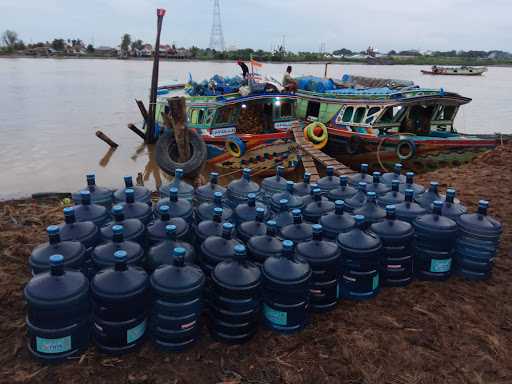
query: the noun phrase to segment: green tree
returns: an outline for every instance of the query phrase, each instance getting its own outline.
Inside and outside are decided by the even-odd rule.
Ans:
[[[65,47],[65,40],[63,39],[54,39],[51,45],[52,45],[52,48],[57,51],[63,51]]]
[[[138,49],[136,50],[140,50],[142,49],[144,45],[142,40],[138,39],[131,43],[131,49],[133,50]]]
[[[121,51],[123,52],[127,52],[129,49],[131,42],[131,38],[130,34],[126,33],[122,36],[121,45]]]
[[[7,30],[3,33],[2,37],[2,41],[6,47],[10,48],[14,48],[14,47],[18,40],[18,36],[16,32],[11,30]]]
[[[94,53],[95,50],[92,44],[88,44],[86,49],[87,53]]]

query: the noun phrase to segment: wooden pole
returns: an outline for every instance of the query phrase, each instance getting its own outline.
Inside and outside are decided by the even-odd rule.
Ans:
[[[105,134],[101,131],[99,130],[97,131],[96,132],[96,136],[108,144],[111,148],[116,149],[118,146],[119,145],[112,140]]]
[[[128,124],[128,128],[143,139],[145,139],[145,137],[144,133],[140,130],[133,124],[129,123],[131,124]]]
[[[153,67],[151,84],[150,97],[149,114],[147,124],[146,135],[145,139],[146,143],[154,143],[156,138],[155,137],[155,117],[156,103],[158,82],[159,64],[159,56],[160,38],[163,20],[165,13],[165,9],[157,9],[157,32],[154,55]]]
[[[181,162],[185,162],[190,159],[190,150],[189,137],[186,125],[186,120],[187,116],[186,111],[186,102],[184,97],[174,97],[167,100],[168,102],[170,112],[169,114],[172,120],[167,123],[172,125],[172,126],[177,145],[179,160]]]

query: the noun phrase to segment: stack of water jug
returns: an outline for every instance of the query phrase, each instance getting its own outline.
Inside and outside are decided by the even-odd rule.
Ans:
[[[75,206],[64,208],[63,224],[48,227],[48,242],[35,248],[29,260],[33,275],[25,290],[30,353],[45,361],[59,361],[83,351],[92,339],[101,352],[118,355],[135,349],[149,336],[158,347],[171,351],[183,351],[200,337],[203,311],[207,313],[207,324],[213,339],[228,343],[241,343],[251,338],[261,324],[277,332],[290,334],[307,326],[310,313],[332,311],[340,300],[365,300],[376,296],[382,286],[406,286],[415,278],[427,280],[446,280],[454,271],[467,279],[480,280],[490,276],[502,229],[499,222],[487,215],[488,201],[480,201],[477,213],[471,213],[455,198],[456,190],[449,188],[444,196],[439,194],[437,182],[432,182],[427,190],[415,183],[413,173],[402,174],[399,163],[391,173],[368,175],[368,165],[362,164],[360,173],[349,178],[335,176],[332,167],[327,167],[327,175],[313,185],[307,172],[300,184],[285,180],[282,167],[260,184],[251,180],[251,169],[244,169],[242,177],[223,188],[218,182],[219,175],[213,172],[208,183],[196,189],[182,180],[183,172],[178,169],[172,182],[160,189],[161,199],[154,206],[147,188],[133,185],[131,177],[125,177],[125,186],[115,192],[97,185],[93,174],[87,176],[87,188],[73,195]]]

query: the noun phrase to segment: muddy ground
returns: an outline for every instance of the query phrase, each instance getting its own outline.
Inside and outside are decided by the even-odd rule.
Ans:
[[[123,357],[112,357],[98,354],[92,346],[84,355],[58,366],[46,366],[32,360],[25,346],[24,305],[22,289],[30,277],[27,260],[32,248],[45,240],[45,226],[62,221],[60,201],[21,200],[0,203],[0,352],[0,383],[218,383],[229,384],[252,383],[349,383],[353,384],[512,383],[512,262],[510,252],[512,240],[512,147],[508,146],[483,156],[474,163],[455,169],[443,169],[417,178],[424,186],[431,180],[439,180],[443,189],[448,185],[457,188],[461,200],[473,211],[479,198],[491,200],[491,213],[505,225],[501,249],[497,259],[493,277],[487,282],[467,282],[455,277],[444,283],[416,282],[404,289],[384,289],[376,299],[364,303],[341,302],[333,313],[314,316],[311,325],[302,333],[291,336],[280,336],[262,328],[252,341],[242,346],[228,346],[213,342],[204,328],[202,340],[188,352],[179,354],[159,352],[148,341],[140,351]]]

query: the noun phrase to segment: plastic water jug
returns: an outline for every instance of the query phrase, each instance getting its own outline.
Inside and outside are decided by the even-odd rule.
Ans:
[[[456,202],[455,201],[456,190],[452,188],[447,189],[446,197],[443,203],[441,214],[452,219],[452,220],[457,221],[460,215],[467,213],[467,208],[461,204]]]
[[[283,177],[284,171],[284,166],[276,166],[276,175],[263,179],[261,186],[266,199],[268,199],[275,194],[285,190],[287,185],[287,180]]]
[[[204,202],[213,201],[215,191],[216,192],[220,192],[224,196],[226,192],[226,188],[218,184],[219,173],[213,172],[209,174],[209,181],[207,184],[200,186],[195,189],[194,196],[195,205],[199,205]]]
[[[238,227],[237,233],[240,240],[245,243],[252,237],[266,234],[267,231],[265,221],[265,210],[262,208],[257,208],[255,220],[247,221],[241,223]]]
[[[391,191],[381,196],[378,196],[377,203],[382,207],[389,205],[394,205],[399,204],[405,201],[405,195],[399,191],[400,184],[398,180],[393,180],[391,186]]]
[[[326,176],[319,179],[317,185],[318,183],[318,186],[324,194],[331,190],[335,188],[339,185],[339,177],[335,176],[334,173],[334,167],[330,166],[326,166]]]
[[[305,172],[303,176],[303,181],[295,184],[295,188],[294,189],[295,195],[303,197],[308,196],[311,192],[311,188],[310,181],[311,175],[309,172]]]
[[[358,173],[354,175],[349,178],[349,183],[352,185],[357,186],[359,182],[364,182],[368,184],[370,184],[372,180],[371,179],[370,175],[368,173],[369,165],[363,162],[360,166],[360,173]]]
[[[227,188],[227,193],[228,203],[233,209],[239,204],[247,202],[247,197],[249,193],[254,193],[257,199],[261,198],[262,192],[260,186],[255,182],[251,180],[251,169],[245,168],[243,171],[242,177],[240,179],[230,182]]]
[[[418,217],[428,212],[422,207],[418,204],[414,202],[414,189],[407,189],[403,192],[405,192],[405,201],[401,203],[396,205],[396,217],[400,220],[406,221],[412,223]]]
[[[110,217],[106,207],[101,205],[91,203],[91,196],[89,191],[84,190],[80,192],[80,204],[74,206],[75,216],[77,221],[80,222],[91,221],[99,227],[101,227],[110,221]]]
[[[261,266],[268,257],[280,256],[282,253],[282,242],[276,237],[277,233],[277,223],[270,219],[266,224],[266,234],[251,237],[247,242],[247,247],[250,260]]]
[[[211,236],[222,236],[223,226],[222,218],[223,208],[218,208],[218,207],[214,209],[214,215],[212,219],[204,221],[200,223],[196,226],[194,231],[195,235],[195,241],[196,247],[200,247],[200,246],[205,239]]]
[[[134,197],[135,201],[140,202],[146,203],[150,206],[152,205],[151,196],[151,191],[147,188],[143,186],[137,186],[133,184],[133,180],[131,176],[125,176],[124,178],[125,188],[121,188],[117,190],[114,194],[114,199],[116,203],[120,203],[126,201],[126,192],[125,194],[126,189],[132,189],[134,192]]]
[[[270,203],[271,207],[274,212],[280,212],[280,200],[284,199],[288,200],[288,209],[304,209],[304,200],[302,197],[295,194],[294,185],[294,181],[288,181],[285,185],[285,190],[281,192],[278,192],[272,195],[270,199]]]
[[[373,177],[373,178],[371,183],[367,183],[367,191],[370,192],[374,192],[378,195],[376,196],[381,196],[391,191],[391,185],[387,185],[381,182],[381,173],[377,171],[376,171],[372,173]]]
[[[173,180],[169,183],[160,187],[159,192],[161,198],[166,198],[170,197],[170,192],[171,188],[176,188],[178,197],[182,199],[188,200],[191,203],[194,195],[194,187],[183,180],[183,176],[184,174],[182,169],[178,168],[175,171],[175,176]]]
[[[184,257],[186,262],[190,264],[196,263],[196,257],[194,247],[187,242],[181,241],[177,238],[177,226],[170,224],[166,226],[166,238],[162,241],[151,247],[148,253],[146,266],[149,271],[153,271],[161,265],[173,264],[173,258],[172,256],[175,248],[181,248],[185,250]]]
[[[314,223],[318,223],[321,217],[335,211],[335,204],[331,201],[322,198],[321,194],[321,190],[317,188],[313,191],[314,193],[314,197],[313,201],[306,206],[304,210],[304,218],[309,222]]]
[[[143,223],[138,219],[133,218],[131,219],[126,219],[124,215],[124,207],[121,205],[115,205],[112,209],[112,215],[114,219],[112,222],[101,228],[101,235],[103,240],[108,241],[112,240],[114,235],[113,226],[120,225],[123,227],[123,235],[125,240],[134,241],[138,243],[143,247],[145,246],[145,241],[146,229]]]
[[[180,217],[184,219],[187,223],[191,224],[193,221],[193,208],[191,203],[186,199],[178,197],[178,191],[175,187],[171,187],[169,191],[170,196],[167,198],[160,199],[156,207],[157,212],[161,206],[166,204],[169,208],[169,214],[171,218]]]
[[[406,178],[405,176],[401,174],[402,170],[402,164],[398,163],[397,162],[394,166],[394,171],[392,172],[385,173],[382,177],[381,181],[385,184],[387,185],[391,185],[393,180],[398,180],[400,184],[404,184],[406,182]]]
[[[309,241],[312,237],[312,227],[310,224],[303,222],[301,211],[295,208],[292,212],[293,219],[293,223],[285,226],[280,230],[280,237],[283,239],[290,240],[296,243],[299,242]]]
[[[256,201],[256,196],[253,192],[247,195],[247,202],[238,205],[235,209],[235,219],[238,225],[246,221],[250,221],[255,220],[258,208],[263,209],[265,218],[266,219],[270,216],[270,212],[267,208],[266,205],[260,202]]]
[[[46,362],[56,362],[78,355],[88,347],[90,336],[90,311],[89,282],[83,273],[64,268],[64,257],[60,255],[49,256],[50,270],[35,276],[29,281],[24,290],[24,295],[27,302],[27,311],[26,322],[28,330],[28,349],[33,356]]]
[[[214,213],[214,208],[218,207],[223,208],[222,221],[234,221],[233,210],[227,206],[223,204],[223,194],[220,192],[215,192],[214,195],[213,201],[207,201],[200,204],[197,208],[195,217],[196,219],[196,223],[206,220],[212,220]]]
[[[358,190],[356,194],[350,198],[346,199],[345,202],[345,208],[348,212],[352,212],[357,209],[362,207],[366,204],[367,200],[367,184],[364,182],[360,182],[358,185]]]
[[[333,189],[328,192],[327,196],[330,201],[343,200],[343,201],[354,196],[357,192],[357,189],[349,185],[348,184],[348,177],[344,175],[339,177],[340,183],[339,187]]]
[[[370,225],[382,221],[386,217],[386,213],[384,209],[377,205],[377,194],[374,192],[367,192],[367,201],[365,205],[360,208],[354,210],[354,215],[362,215],[365,217],[367,225]]]
[[[312,275],[310,293],[311,312],[325,312],[334,309],[337,303],[338,285],[338,280],[341,275],[340,266],[340,251],[335,243],[329,241],[325,241],[322,236],[322,226],[318,224],[313,224],[313,238],[309,241],[297,244],[296,249],[296,255],[302,258],[308,262],[312,270]]]
[[[159,218],[150,223],[147,228],[147,235],[149,247],[163,241],[168,237],[167,228],[168,225],[175,225],[175,238],[181,240],[186,241],[190,240],[190,226],[183,218],[179,217],[171,218],[169,212],[170,211],[169,207],[165,205],[161,205],[159,208]]]
[[[310,292],[312,271],[308,263],[304,260],[295,256],[294,249],[294,245],[292,241],[286,240],[283,243],[283,250],[282,255],[269,257],[265,261],[262,268],[263,286],[263,321],[266,326],[275,331],[282,333],[292,333],[302,330],[309,321],[308,313],[310,301]]]
[[[92,221],[77,222],[75,215],[74,208],[72,207],[67,207],[63,209],[64,215],[64,223],[59,225],[59,233],[61,241],[78,241],[82,243],[86,250],[86,258],[89,258],[93,248],[100,242],[100,233],[96,225]]]
[[[278,229],[280,229],[292,223],[293,223],[293,216],[290,211],[288,207],[288,200],[284,199],[283,199],[281,200],[280,201],[280,211],[275,215],[273,219],[276,223]]]
[[[336,240],[338,234],[349,231],[355,227],[355,221],[351,215],[345,212],[344,206],[344,202],[341,200],[336,200],[335,203],[335,212],[321,217],[319,221],[323,228],[323,233],[325,237],[331,240]]]
[[[199,267],[186,263],[185,249],[178,247],[174,249],[172,264],[161,266],[154,271],[150,278],[152,302],[152,310],[150,322],[150,333],[153,340],[158,347],[168,351],[183,351],[192,345],[200,336],[200,317],[203,306],[202,300],[205,277],[202,271]]]
[[[400,192],[405,193],[405,190],[410,189],[414,191],[414,195],[417,196],[421,195],[425,192],[425,188],[422,186],[418,184],[414,183],[414,178],[415,174],[412,172],[407,172],[406,175],[406,181],[404,184],[400,184]]]
[[[201,265],[207,277],[210,277],[211,273],[217,264],[224,260],[233,258],[235,256],[234,249],[235,245],[241,244],[239,240],[233,238],[233,232],[234,226],[230,223],[223,223],[223,229],[222,236],[209,236],[201,245]]]
[[[153,216],[153,212],[150,206],[146,203],[139,202],[135,201],[134,189],[129,188],[125,190],[125,195],[126,199],[124,203],[120,203],[124,210],[124,215],[125,219],[139,219],[145,226],[152,220]]]
[[[423,194],[415,196],[415,199],[418,204],[425,209],[430,211],[432,206],[433,202],[437,200],[442,200],[441,196],[438,192],[438,182],[434,181],[430,181],[430,187]]]
[[[96,185],[96,178],[94,173],[89,173],[86,176],[87,187],[83,190],[89,191],[90,195],[90,199],[91,203],[104,206],[109,209],[111,207],[113,199],[113,192],[110,188],[103,187]],[[72,198],[75,204],[79,205],[82,200],[81,191],[79,191],[72,194]]]

